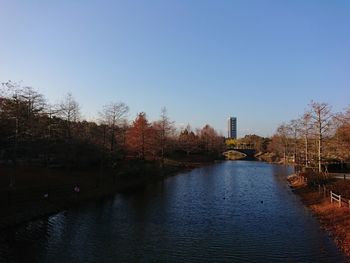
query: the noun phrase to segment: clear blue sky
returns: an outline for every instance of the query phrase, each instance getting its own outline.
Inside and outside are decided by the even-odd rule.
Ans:
[[[226,134],[226,118],[231,115],[238,118],[238,136],[248,133],[271,135],[280,123],[298,117],[312,100],[331,103],[335,111],[340,111],[350,105],[350,1],[295,0],[287,1],[228,1],[183,0],[133,1],[71,1],[30,1],[0,0],[0,81],[22,81],[44,93],[51,102],[56,102],[69,92],[78,100],[86,117],[91,118],[109,101],[124,101],[130,108],[130,119],[134,118],[137,112],[145,111],[152,121],[158,117],[162,106],[166,106],[170,117],[178,123],[190,123],[194,128],[209,123]]]

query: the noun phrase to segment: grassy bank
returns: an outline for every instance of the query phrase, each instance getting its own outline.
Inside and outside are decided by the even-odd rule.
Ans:
[[[185,156],[174,159],[165,159],[164,162],[154,161],[144,161],[132,160],[119,162],[114,168],[82,169],[71,170],[61,169],[49,169],[41,167],[19,167],[15,169],[11,167],[0,167],[0,228],[4,228],[47,215],[55,213],[89,200],[93,200],[120,192],[132,190],[135,188],[142,187],[148,184],[190,169],[213,163],[215,159],[205,156]],[[8,187],[11,179],[15,182],[14,187]],[[79,188],[79,193],[74,190],[77,185]]]
[[[322,228],[326,230],[333,238],[338,247],[348,256],[350,256],[350,213],[349,208],[345,207],[339,207],[335,204],[330,202],[330,198],[327,196],[325,197],[316,190],[309,187],[302,181],[297,179],[297,177],[290,177],[289,180],[293,189],[294,193],[300,196],[302,201],[312,212],[318,219]]]

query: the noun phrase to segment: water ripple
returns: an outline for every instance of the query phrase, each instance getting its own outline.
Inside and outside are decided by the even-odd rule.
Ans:
[[[220,164],[194,170],[190,172],[147,187],[144,191],[123,195],[117,195],[113,198],[92,203],[11,229],[0,234],[0,262],[163,262],[341,262],[345,259],[328,236],[320,230],[318,223],[294,196],[285,185],[285,178],[289,168],[269,164],[254,162],[225,162]]]

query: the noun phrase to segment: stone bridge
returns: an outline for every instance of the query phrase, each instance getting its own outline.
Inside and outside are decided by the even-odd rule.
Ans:
[[[253,160],[257,158],[255,158],[256,150],[254,149],[241,149],[236,148],[228,150],[222,154],[225,155],[227,159],[234,160]]]

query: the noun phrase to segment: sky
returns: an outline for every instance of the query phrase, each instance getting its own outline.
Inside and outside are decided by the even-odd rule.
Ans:
[[[279,124],[301,116],[312,100],[331,104],[334,111],[341,111],[350,106],[350,1],[298,0],[282,1],[224,0],[208,1],[204,0],[92,1],[85,0],[33,1],[0,0],[0,82],[12,80],[34,88],[43,93],[51,103],[56,103],[70,91],[79,103],[84,117],[92,121],[104,105],[113,102],[125,102],[130,108],[129,119],[134,119],[139,112],[146,112],[150,121],[158,119],[162,106],[166,107],[170,118],[180,126],[188,123],[195,128],[209,124],[226,135],[227,119],[230,115],[237,117],[238,137],[253,133],[263,136],[272,135]]]

